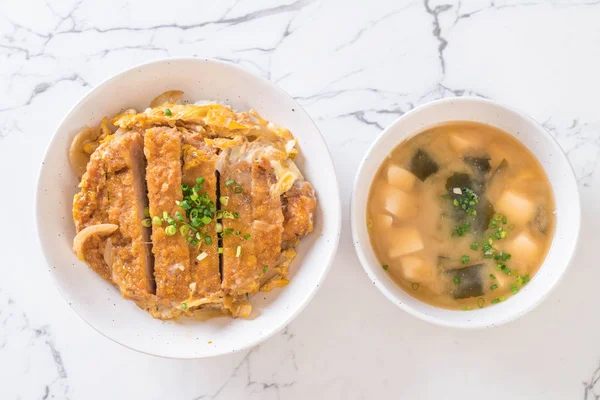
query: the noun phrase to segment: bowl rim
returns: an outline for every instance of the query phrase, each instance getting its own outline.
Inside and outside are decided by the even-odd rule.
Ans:
[[[328,254],[324,257],[323,268],[314,287],[308,288],[298,308],[280,321],[268,334],[263,335],[244,345],[227,351],[220,350],[207,352],[203,355],[186,357],[169,355],[164,352],[151,352],[123,343],[112,337],[94,325],[69,303],[67,294],[63,290],[56,275],[52,273],[52,268],[48,268],[47,272],[63,300],[76,315],[88,325],[103,336],[120,345],[140,353],[163,358],[174,359],[196,359],[209,358],[227,354],[236,353],[255,347],[281,331],[295,319],[306,307],[314,297],[322,285],[328,274],[336,257],[341,234],[342,222],[342,205],[337,175],[331,152],[318,126],[305,109],[289,94],[274,83],[251,71],[235,63],[217,59],[204,57],[163,57],[140,63],[114,73],[93,87],[76,101],[60,121],[47,144],[37,172],[36,189],[34,204],[34,210],[38,244],[41,249],[46,265],[51,267],[49,254],[39,227],[43,219],[40,206],[42,172],[46,167],[51,147],[54,142],[64,130],[63,126],[75,110],[85,101],[92,97],[96,91],[106,86],[121,76],[143,68],[159,64],[169,64],[181,62],[194,62],[214,64],[231,68],[249,76],[265,84],[282,96],[288,97],[296,106],[295,111],[302,113],[313,126],[317,135],[317,139],[324,148],[328,156],[324,161],[332,171],[333,181],[329,183],[334,189],[335,198],[327,198],[328,205],[327,212],[333,214],[332,221],[336,221],[332,227],[333,237],[330,241]]]
[[[502,325],[520,318],[543,302],[559,284],[571,264],[578,247],[581,228],[581,208],[579,188],[574,170],[564,151],[555,138],[538,122],[528,115],[502,103],[488,99],[472,96],[443,98],[431,101],[414,108],[399,117],[387,126],[376,138],[368,149],[359,166],[353,184],[350,205],[350,215],[353,244],[358,257],[366,275],[386,298],[407,313],[420,319],[432,324],[445,327],[467,329],[484,329]],[[392,133],[398,125],[415,114],[444,105],[450,103],[479,103],[505,110],[530,124],[543,133],[544,139],[548,141],[558,150],[557,154],[568,167],[567,180],[572,181],[577,190],[573,195],[573,206],[577,217],[574,222],[575,232],[574,242],[566,261],[558,271],[557,278],[541,291],[537,298],[526,307],[514,307],[515,311],[507,313],[496,318],[491,322],[481,323],[471,319],[466,323],[458,323],[423,313],[402,301],[384,285],[374,272],[374,268],[366,257],[365,250],[371,247],[371,243],[362,243],[359,234],[359,227],[361,223],[358,219],[360,208],[367,205],[358,204],[356,197],[359,190],[359,182],[365,173],[365,165],[383,139]],[[399,286],[397,287],[420,304],[451,313],[457,313],[463,311],[448,310],[430,305],[414,297]],[[401,142],[418,134],[429,127],[425,126],[420,130],[411,131],[401,136],[398,140],[397,147]],[[491,309],[487,307],[473,312],[484,312]],[[548,254],[554,245],[555,233]],[[520,139],[515,137],[518,141],[522,143]],[[545,264],[546,258],[540,268]]]

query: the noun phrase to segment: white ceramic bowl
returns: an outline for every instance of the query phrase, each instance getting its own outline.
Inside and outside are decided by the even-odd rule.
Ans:
[[[334,167],[326,145],[318,129],[305,111],[287,94],[271,83],[235,65],[213,60],[187,58],[162,60],[138,66],[118,74],[96,87],[70,111],[57,130],[47,150],[40,172],[37,193],[37,221],[40,241],[53,278],[65,299],[82,318],[103,335],[130,348],[149,354],[178,358],[195,358],[208,357],[242,350],[258,344],[286,326],[309,302],[325,277],[336,251],[341,227],[341,205]],[[315,219],[315,231],[302,241],[298,249],[298,256],[292,265],[290,284],[284,288],[254,296],[252,319],[217,318],[204,322],[186,319],[176,322],[164,322],[154,319],[131,302],[122,298],[116,289],[103,280],[75,256],[71,248],[75,233],[71,212],[73,195],[77,192],[78,179],[68,165],[67,150],[73,136],[85,125],[97,125],[105,115],[112,116],[121,110],[132,107],[143,111],[155,96],[169,89],[179,89],[185,92],[183,100],[193,101],[206,99],[222,101],[239,110],[255,109],[264,117],[291,130],[299,141],[301,156],[298,160],[299,167],[314,187],[320,203]],[[326,200],[328,207],[321,207]]]
[[[359,168],[352,195],[351,210],[352,232],[356,250],[367,275],[389,300],[411,314],[427,321],[446,326],[469,328],[489,327],[507,322],[523,315],[541,302],[556,285],[566,270],[576,247],[580,228],[580,204],[576,179],[566,156],[552,136],[536,121],[512,109],[494,102],[478,98],[452,98],[431,102],[408,112],[383,131],[367,153]],[[556,227],[555,236],[544,263],[529,283],[516,295],[497,305],[467,312],[447,310],[431,306],[416,299],[397,286],[381,267],[372,249],[366,225],[366,203],[373,178],[384,160],[397,145],[431,126],[448,121],[476,121],[499,128],[513,135],[533,153],[542,165],[550,181],[556,202]]]

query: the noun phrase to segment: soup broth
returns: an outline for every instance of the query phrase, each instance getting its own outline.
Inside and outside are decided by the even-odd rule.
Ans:
[[[469,122],[452,122],[433,127],[400,144],[380,167],[371,186],[367,209],[370,239],[378,260],[392,279],[409,294],[431,305],[451,309],[477,309],[505,301],[528,283],[543,263],[552,241],[555,223],[555,207],[551,186],[541,166],[528,149],[508,133],[484,124]]]

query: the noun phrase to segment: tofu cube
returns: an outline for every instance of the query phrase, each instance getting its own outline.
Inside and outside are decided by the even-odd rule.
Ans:
[[[402,191],[389,186],[384,194],[384,208],[386,211],[402,220],[410,218],[416,215],[417,211],[417,205],[414,199],[409,195]]]
[[[414,186],[416,180],[416,176],[409,171],[396,165],[390,165],[387,170],[387,179],[389,184],[403,191],[408,192],[412,190]]]
[[[530,221],[533,218],[536,208],[534,203],[525,197],[509,189],[510,190],[504,190],[494,205],[495,210],[500,213],[505,215],[509,221],[511,223],[523,225]]]
[[[403,227],[395,230],[390,235],[389,252],[390,258],[398,258],[408,254],[422,250],[424,247],[424,243],[418,230],[413,227]]]
[[[428,263],[422,258],[418,256],[413,255],[409,255],[401,258],[400,259],[401,266],[404,279],[410,282],[416,282],[420,283],[429,282],[434,279],[434,272],[432,266]]]
[[[529,264],[530,265],[535,263],[538,259],[540,250],[538,245],[529,233],[525,232],[521,232],[515,237],[509,240],[506,245],[506,250],[512,255],[512,259],[516,260],[525,265]]]
[[[472,149],[476,149],[482,147],[481,141],[473,134],[469,135],[457,133],[450,134],[449,141],[450,146],[456,153],[463,154]]]
[[[393,221],[393,217],[389,215],[383,214],[378,214],[374,216],[375,227],[378,229],[386,229],[391,228]]]

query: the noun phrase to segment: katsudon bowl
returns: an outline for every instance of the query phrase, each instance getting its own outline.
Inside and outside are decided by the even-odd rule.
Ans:
[[[482,98],[448,98],[428,103],[404,114],[383,131],[368,151],[359,168],[352,193],[351,210],[352,233],[357,254],[370,280],[388,299],[400,308],[417,317],[429,322],[444,326],[464,328],[488,328],[508,322],[524,315],[543,301],[556,286],[564,274],[575,251],[579,235],[581,215],[577,182],[569,161],[557,142],[542,126],[531,118],[506,106]],[[416,297],[411,291],[420,289],[416,282],[405,289],[397,284],[389,273],[393,266],[382,263],[377,254],[372,243],[367,222],[370,189],[382,165],[392,158],[392,150],[434,127],[438,127],[455,121],[483,124],[506,133],[527,149],[537,161],[547,177],[554,199],[555,221],[554,235],[543,262],[527,284],[507,299],[467,308],[454,310],[432,305]],[[458,246],[454,233],[445,237]],[[450,283],[457,286],[461,283],[460,278]],[[478,257],[476,252],[468,252],[473,257]],[[453,153],[453,148],[447,148],[447,153]],[[510,275],[511,271],[507,270],[503,273]],[[493,272],[501,277],[502,272]],[[398,243],[403,239],[396,236]]]
[[[243,350],[258,344],[282,329],[304,308],[319,288],[332,262],[338,243],[341,225],[341,207],[334,167],[326,145],[318,129],[305,111],[287,94],[271,83],[233,64],[214,60],[187,58],[160,60],[135,67],[118,74],[99,85],[74,106],[57,129],[50,143],[41,167],[38,184],[36,209],[39,238],[53,279],[61,293],[73,310],[97,331],[116,342],[143,353],[174,358],[204,358]],[[289,129],[297,139],[300,153],[295,163],[314,188],[319,203],[314,216],[314,231],[302,240],[296,250],[298,255],[291,266],[288,285],[266,293],[260,292],[252,298],[253,311],[249,318],[216,317],[202,320],[188,316],[169,322],[155,319],[132,302],[121,297],[120,292],[78,259],[72,248],[75,231],[72,213],[73,197],[78,191],[78,177],[69,166],[68,151],[70,143],[83,126],[97,126],[104,116],[111,116],[129,108],[144,110],[156,95],[172,89],[184,90],[183,101],[192,103],[205,100],[224,103],[239,111],[254,109],[264,118]]]

